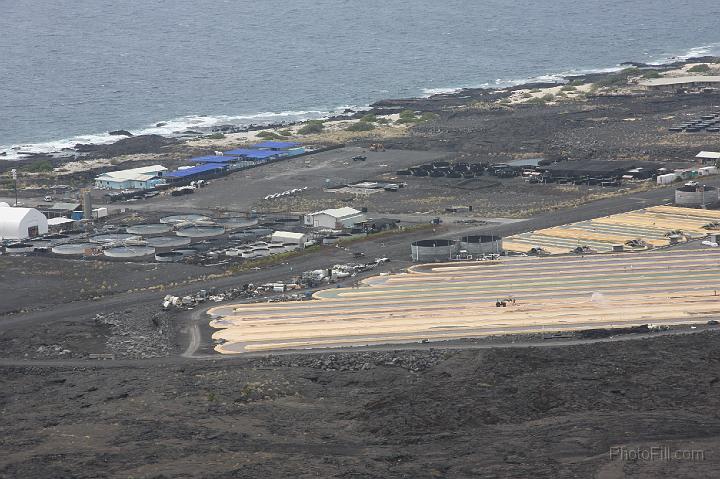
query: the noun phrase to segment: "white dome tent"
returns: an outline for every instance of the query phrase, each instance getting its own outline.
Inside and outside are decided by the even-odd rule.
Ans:
[[[48,233],[48,226],[47,219],[42,213],[35,209],[30,208],[10,207],[5,204],[0,204],[0,240],[21,240]]]

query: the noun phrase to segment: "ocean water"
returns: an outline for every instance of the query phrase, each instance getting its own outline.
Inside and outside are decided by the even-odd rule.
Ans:
[[[18,158],[18,151],[54,151],[78,142],[108,142],[108,130],[127,129],[134,133],[171,133],[199,126],[256,123],[321,117],[348,107],[361,107],[379,99],[427,95],[457,88],[513,84],[530,78],[551,79],[565,73],[614,69],[623,61],[665,62],[673,58],[720,52],[720,2],[705,0],[558,0],[550,2],[497,0],[290,0],[154,0],[0,0],[0,151],[7,151],[6,159]]]

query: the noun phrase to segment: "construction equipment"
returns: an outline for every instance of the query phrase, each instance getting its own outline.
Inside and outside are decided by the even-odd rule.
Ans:
[[[517,303],[516,302],[515,298],[514,298],[510,296],[496,300],[496,307],[507,307],[509,303],[512,307],[513,306]]]

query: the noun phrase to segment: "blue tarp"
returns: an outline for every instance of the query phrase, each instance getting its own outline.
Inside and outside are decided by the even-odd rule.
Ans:
[[[231,156],[202,156],[200,157],[191,158],[189,161],[193,162],[204,163],[222,163],[237,162],[239,158]]]
[[[181,170],[174,171],[168,172],[163,175],[164,177],[179,178],[184,178],[195,175],[205,173],[223,170],[225,169],[225,165],[214,163],[208,163]]]
[[[253,148],[276,149],[287,149],[299,146],[301,143],[293,142],[283,142],[269,141],[265,141],[252,146]]]
[[[237,156],[241,156],[250,159],[264,159],[271,158],[277,156],[286,156],[288,153],[284,152],[265,150],[259,150],[251,149],[242,148],[233,150],[224,152],[225,155]]]

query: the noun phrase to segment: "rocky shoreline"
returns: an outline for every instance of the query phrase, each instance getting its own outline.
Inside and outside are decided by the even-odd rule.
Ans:
[[[166,151],[169,146],[184,146],[191,140],[214,134],[223,134],[245,133],[293,127],[305,123],[301,121],[264,124],[252,124],[241,127],[234,125],[219,125],[202,131],[188,130],[170,136],[154,135],[141,135],[133,136],[128,130],[118,129],[108,133],[119,138],[116,142],[108,144],[76,144],[73,148],[53,153],[25,153],[23,159],[0,161],[0,173],[38,161],[50,161],[54,168],[70,161],[86,160],[102,158],[110,159],[126,155],[160,153]],[[331,122],[357,119],[367,114],[390,115],[406,109],[425,112],[439,112],[454,108],[465,106],[474,102],[495,101],[509,97],[514,91],[555,87],[563,83],[549,82],[530,82],[508,87],[486,88],[464,88],[454,92],[438,94],[427,97],[418,97],[394,99],[383,99],[371,104],[369,110],[357,111],[350,109],[344,110],[342,114],[329,117],[326,121]],[[622,63],[621,67],[648,69],[665,72],[680,68],[693,63],[716,62],[718,58],[710,56],[701,56],[659,65],[630,61]],[[594,83],[609,78],[617,72],[601,72],[567,76],[563,79],[568,82]]]

